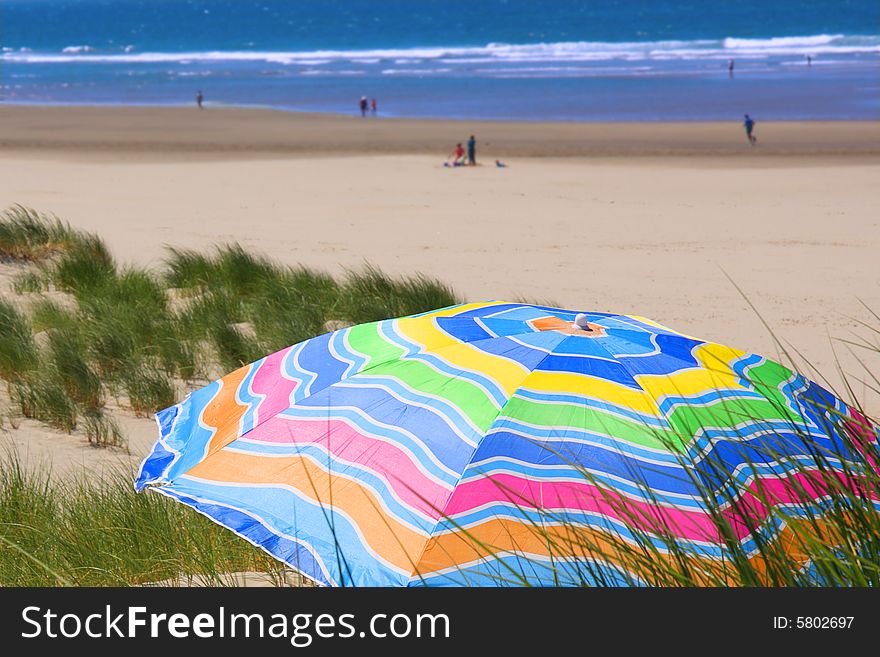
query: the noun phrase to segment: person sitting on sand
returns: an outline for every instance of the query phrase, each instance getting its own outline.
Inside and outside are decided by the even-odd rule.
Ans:
[[[450,158],[453,167],[464,166],[466,163],[465,155],[465,151],[461,143],[458,143],[456,146],[454,151]],[[449,161],[447,161],[446,166],[449,166]]]
[[[495,166],[498,168],[506,168],[508,165],[496,159],[495,162]]]
[[[753,134],[755,122],[748,114],[745,114],[744,120],[743,124],[749,141],[751,145],[755,145],[757,138]]]

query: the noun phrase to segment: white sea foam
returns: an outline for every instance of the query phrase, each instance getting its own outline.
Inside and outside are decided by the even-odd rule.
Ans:
[[[724,40],[724,47],[729,49],[744,48],[765,48],[774,49],[779,48],[798,47],[800,48],[827,45],[846,38],[844,34],[828,35],[824,34],[804,37],[775,37],[767,39],[729,38]]]
[[[62,53],[67,54],[72,54],[85,53],[90,52],[94,50],[91,46],[87,45],[77,45],[75,46],[70,46],[63,48]]]
[[[880,53],[880,35],[822,35],[760,39],[730,38],[714,40],[623,42],[571,42],[524,44],[492,43],[478,47],[441,47],[357,50],[271,51],[134,52],[127,48],[122,52],[99,52],[86,45],[65,47],[61,53],[2,52],[0,60],[27,63],[164,63],[201,62],[262,62],[289,65],[313,66],[342,62],[366,66],[393,62],[397,66],[413,66],[431,62],[462,65],[496,63],[563,62],[639,61],[644,60],[701,59],[831,54],[839,55]]]
[[[382,75],[423,75],[440,74],[452,72],[454,68],[448,67],[442,67],[438,68],[399,68],[383,69],[381,72]]]

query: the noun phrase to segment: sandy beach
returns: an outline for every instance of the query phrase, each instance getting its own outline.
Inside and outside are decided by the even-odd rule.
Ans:
[[[0,112],[0,207],[17,203],[57,215],[76,227],[100,233],[121,261],[157,267],[167,245],[200,248],[233,241],[285,263],[317,266],[335,274],[369,261],[394,274],[420,271],[448,282],[468,300],[526,298],[580,309],[644,315],[692,335],[775,357],[781,349],[736,287],[740,288],[782,342],[839,389],[838,363],[847,374],[855,395],[873,414],[880,412],[877,384],[858,362],[880,373],[879,355],[842,343],[860,337],[877,342],[863,322],[879,327],[865,306],[880,313],[880,195],[880,123],[758,123],[758,147],[750,148],[739,124],[564,124],[388,120],[229,109],[1,107]],[[132,456],[112,454],[30,423],[2,432],[2,441],[35,456],[68,463],[137,462],[154,439],[151,420],[126,419]],[[446,169],[442,165],[454,145],[472,133],[477,135],[479,168]],[[7,285],[13,270],[4,265],[3,282]],[[495,158],[510,166],[496,169]]]
[[[201,111],[191,107],[90,107],[0,106],[0,149],[4,152],[21,150],[54,158],[65,154],[76,158],[102,156],[123,161],[134,161],[147,158],[178,161],[182,158],[227,159],[328,155],[430,154],[435,159],[450,153],[457,140],[465,140],[470,133],[478,134],[484,157],[604,157],[711,156],[715,157],[788,155],[835,156],[880,156],[880,121],[759,122],[756,131],[761,149],[753,153],[738,122],[620,123],[473,121],[367,118],[338,115],[294,113],[265,109],[211,108]]]

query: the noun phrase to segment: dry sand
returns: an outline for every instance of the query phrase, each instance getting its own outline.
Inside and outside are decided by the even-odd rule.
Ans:
[[[369,260],[392,273],[424,272],[450,282],[467,300],[524,298],[555,302],[569,308],[642,314],[692,335],[776,357],[780,350],[726,274],[738,285],[776,333],[839,388],[838,356],[868,411],[880,414],[880,399],[860,379],[876,386],[841,341],[860,336],[877,341],[861,321],[880,327],[861,302],[880,312],[880,122],[758,124],[759,147],[750,149],[738,124],[539,124],[406,121],[307,116],[251,110],[44,108],[0,108],[0,206],[18,203],[56,214],[75,226],[100,233],[122,261],[158,267],[166,245],[200,248],[234,240],[286,263],[302,263],[338,273]],[[93,464],[120,460],[119,453],[84,448],[80,439],[59,436],[28,422],[2,439],[57,461]],[[445,170],[443,157],[472,131],[479,137],[479,157],[489,166]],[[155,433],[151,421],[127,418],[133,464],[143,456]],[[858,354],[875,374],[880,373],[880,356],[863,351]],[[497,156],[510,165],[503,170],[490,165]]]

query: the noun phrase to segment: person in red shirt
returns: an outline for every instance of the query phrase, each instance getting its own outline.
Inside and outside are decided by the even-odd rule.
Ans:
[[[458,143],[456,146],[452,156],[453,166],[461,166],[465,164],[465,151],[461,143]]]
[[[467,163],[464,154],[464,147],[460,144],[456,144],[455,149],[449,157],[450,158],[442,165],[446,167],[450,166],[459,167],[463,167]],[[448,164],[451,159],[453,164]]]

